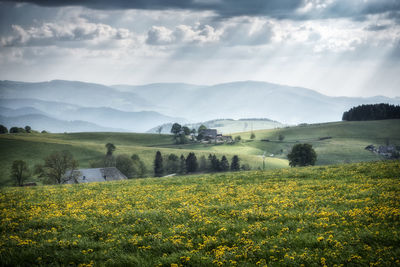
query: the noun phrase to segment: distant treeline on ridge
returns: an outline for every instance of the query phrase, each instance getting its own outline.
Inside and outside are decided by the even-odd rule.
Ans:
[[[400,106],[393,105],[381,103],[382,104],[374,104],[362,105],[352,108],[348,111],[344,112],[342,119],[344,121],[358,121],[373,120],[396,119],[400,119]]]

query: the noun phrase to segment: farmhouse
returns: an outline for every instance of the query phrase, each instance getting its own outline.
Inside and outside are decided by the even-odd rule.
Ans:
[[[215,129],[205,129],[200,132],[203,136],[204,139],[215,139],[217,136],[217,130]]]
[[[82,169],[74,170],[73,172],[72,179],[66,182],[66,183],[70,184],[79,183],[102,182],[106,181],[123,180],[128,178],[117,169],[118,168],[112,167],[107,167],[105,168],[98,168]],[[66,177],[71,176],[71,171],[67,171],[65,175]]]

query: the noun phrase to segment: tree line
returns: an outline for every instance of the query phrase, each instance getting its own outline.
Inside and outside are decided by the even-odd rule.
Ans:
[[[230,163],[224,154],[220,159],[214,154],[209,154],[208,159],[203,155],[198,159],[195,153],[191,152],[185,157],[183,154],[179,157],[175,154],[172,153],[166,156],[162,156],[161,152],[157,151],[155,156],[154,163],[154,176],[159,177],[170,174],[189,174],[203,172],[225,172],[230,171],[249,170],[250,166],[247,164],[240,165],[240,158],[236,155],[233,156]]]
[[[347,111],[343,113],[342,120],[345,121],[358,121],[373,120],[396,119],[400,119],[400,106],[391,105],[389,104],[382,103],[380,104],[374,104],[362,105],[354,107]]]
[[[5,126],[4,125],[0,125],[0,134],[4,134],[11,133],[11,134],[16,133],[37,133],[39,132],[34,130],[29,126],[25,126],[24,128],[20,127],[15,127],[17,126],[12,127],[9,129]],[[40,132],[42,133],[46,133],[48,132],[44,130]]]

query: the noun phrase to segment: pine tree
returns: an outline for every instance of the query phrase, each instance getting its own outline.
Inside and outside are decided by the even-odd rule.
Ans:
[[[186,171],[189,173],[193,173],[197,171],[198,167],[197,159],[194,153],[192,152],[190,153],[189,153],[186,159]]]
[[[232,159],[230,169],[231,167],[231,171],[239,171],[240,169],[240,160],[238,156],[236,155],[234,155]]]
[[[224,156],[226,155],[223,155],[220,162],[220,171],[224,171],[223,172],[229,171],[229,163],[226,157]]]
[[[220,162],[218,158],[217,158],[215,154],[213,154],[211,160],[211,171],[216,172],[220,171]]]
[[[163,168],[163,161],[162,156],[160,151],[157,151],[156,154],[154,162],[154,173],[156,177],[160,177],[162,176],[164,171]]]

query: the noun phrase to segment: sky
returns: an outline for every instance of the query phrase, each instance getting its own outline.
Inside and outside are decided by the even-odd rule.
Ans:
[[[203,85],[249,80],[262,81],[309,88],[330,96],[368,96],[383,95],[391,97],[400,96],[400,0],[203,0],[135,0],[131,1],[87,0],[32,0],[28,1],[0,1],[0,79],[33,82],[57,79],[85,81],[106,84],[141,84],[165,82],[179,82]]]

